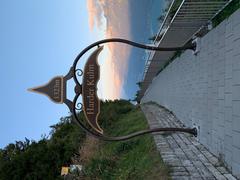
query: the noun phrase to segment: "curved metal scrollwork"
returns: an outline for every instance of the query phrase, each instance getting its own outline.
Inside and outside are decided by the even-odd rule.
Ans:
[[[72,109],[71,113],[72,112],[75,119],[78,123],[78,124],[85,132],[103,140],[108,141],[120,141],[130,139],[134,137],[150,133],[157,132],[169,132],[167,131],[176,132],[184,132],[192,134],[196,136],[197,136],[197,130],[194,128],[190,129],[184,128],[161,128],[149,129],[140,131],[124,136],[117,137],[113,137],[105,136],[102,131],[96,128],[90,129],[85,126],[78,118],[77,113],[75,109]],[[81,52],[78,55],[75,59],[73,65],[73,69],[76,69],[77,65],[77,64],[80,59],[86,52],[95,47],[101,48],[100,47],[100,45],[105,43],[114,42],[123,43],[134,46],[140,48],[159,51],[169,51],[184,50],[189,49],[194,50],[195,48],[195,44],[189,44],[183,47],[182,47],[161,48],[152,46],[148,46],[123,39],[114,38],[112,39],[108,39],[102,40],[92,44],[87,47]],[[76,104],[79,96],[77,93],[73,101],[73,104]],[[77,85],[78,81],[76,75],[74,73],[73,77]],[[86,111],[85,114],[86,116]],[[91,124],[90,125],[93,127]]]
[[[76,69],[75,72],[77,75],[78,76],[82,76],[83,75],[83,71],[80,69]]]
[[[78,103],[74,106],[75,108],[75,110],[80,111],[84,108],[83,107],[82,103]]]
[[[149,46],[142,44],[123,39],[115,38],[107,39],[96,42],[90,45],[78,54],[73,63],[73,65],[70,70],[66,76],[58,76],[53,79],[46,85],[31,89],[30,90],[44,94],[51,98],[55,103],[65,103],[68,107],[78,125],[87,133],[105,141],[120,141],[129,139],[138,136],[150,133],[157,132],[164,132],[168,131],[175,132],[183,132],[191,134],[197,136],[197,128],[159,128],[143,130],[125,136],[115,137],[110,137],[103,134],[103,131],[100,127],[97,122],[100,111],[100,101],[97,96],[97,83],[99,79],[100,74],[99,70],[99,66],[96,60],[99,54],[103,47],[101,44],[112,42],[122,43],[144,49],[160,51],[169,51],[184,50],[188,49],[195,50],[195,44],[188,44],[182,47],[161,48],[153,46]],[[73,77],[76,86],[75,87],[75,96],[73,101],[67,99],[66,94],[66,82]],[[81,57],[88,51],[96,46],[97,48],[88,59],[88,60],[83,71],[77,68],[77,64]],[[81,110],[83,111],[88,123],[92,128],[91,129],[87,128],[84,124],[79,118],[77,114]],[[84,104],[76,102],[81,94],[83,99],[82,101]],[[79,83],[77,76],[83,76],[82,84]]]

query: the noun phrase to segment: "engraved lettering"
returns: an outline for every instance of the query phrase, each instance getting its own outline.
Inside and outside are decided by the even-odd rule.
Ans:
[[[57,79],[56,78],[55,83],[53,87],[53,95],[54,97],[52,98],[56,99],[60,99],[61,97],[60,98],[61,90],[60,81],[61,80]]]
[[[87,80],[87,85],[90,86],[94,86],[94,78],[93,80],[89,81],[91,80]]]
[[[89,89],[89,95],[87,95],[88,105],[87,109],[86,110],[88,115],[90,115],[94,114],[94,108],[95,110],[94,105],[94,98],[95,100],[94,93],[94,89]]]

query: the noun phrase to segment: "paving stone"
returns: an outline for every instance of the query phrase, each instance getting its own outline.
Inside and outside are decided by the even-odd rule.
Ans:
[[[198,154],[198,156],[199,160],[203,163],[207,163],[208,161],[206,157],[202,154]]]
[[[191,180],[189,176],[172,176],[172,180]]]
[[[196,176],[200,176],[200,175],[197,169],[193,166],[187,166],[185,167],[192,177],[193,175]]]
[[[174,154],[169,154],[167,155],[162,155],[162,158],[165,159],[177,159],[176,155]]]
[[[189,173],[185,171],[181,171],[183,172],[171,172],[170,175],[173,176],[189,176]]]
[[[225,177],[229,180],[238,180],[233,176],[231,175],[233,174],[224,174]]]
[[[213,165],[209,163],[210,164],[206,165],[208,169],[214,176],[215,177],[218,179],[225,180],[227,179],[213,166]]]
[[[191,166],[193,166],[192,162],[189,160],[185,160],[181,163],[183,163],[184,167]]]
[[[196,153],[192,153],[194,152],[190,149],[186,149],[188,150],[184,150],[184,153],[187,155],[188,159],[192,160],[193,161],[197,161],[199,158],[194,154]]]
[[[167,163],[169,166],[173,167],[177,166],[181,166],[182,165],[180,161],[175,159],[163,159],[163,161]]]
[[[227,171],[227,169],[221,165],[220,161],[205,147],[200,143],[193,137],[183,133],[167,133],[165,134],[153,134],[155,142],[164,162],[170,166],[172,170],[171,175],[172,179],[180,180],[191,179],[196,180],[200,179],[213,180],[217,179],[224,180],[230,179],[231,180],[235,180],[231,173]],[[164,109],[159,107],[155,105],[144,105],[142,109],[146,116],[150,124],[154,124],[154,127],[158,125],[158,127],[176,127],[178,123],[178,125],[183,128],[183,124],[174,116]]]
[[[170,169],[174,172],[186,172],[186,169],[182,166],[175,166],[177,167],[173,167]]]
[[[194,166],[196,167],[199,173],[202,177],[214,177],[210,171],[203,165],[201,161],[193,161]]]
[[[219,172],[223,174],[227,174],[228,172],[226,168],[222,166],[218,167],[216,167],[219,171]]]
[[[216,178],[212,177],[205,177],[202,179],[207,180],[216,180]]]

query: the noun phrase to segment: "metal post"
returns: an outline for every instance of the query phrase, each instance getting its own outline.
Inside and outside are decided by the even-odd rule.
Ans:
[[[78,54],[73,63],[73,65],[70,70],[66,76],[58,76],[52,79],[48,84],[34,88],[30,89],[32,91],[47,95],[53,102],[58,103],[65,103],[68,107],[73,116],[73,118],[80,127],[87,133],[95,137],[105,141],[121,141],[130,139],[139,136],[146,134],[160,132],[182,132],[191,134],[197,136],[197,128],[158,128],[143,130],[124,136],[116,137],[112,137],[104,135],[103,131],[98,124],[98,116],[100,112],[100,101],[97,96],[97,84],[100,77],[100,70],[99,66],[97,62],[97,58],[99,54],[103,48],[102,44],[113,42],[127,44],[139,48],[158,51],[173,51],[190,49],[194,51],[196,48],[196,43],[191,43],[186,45],[182,47],[169,47],[165,48],[145,45],[124,39],[117,38],[105,39],[94,43],[90,45]],[[76,85],[75,86],[75,96],[72,101],[66,98],[66,85],[68,80],[73,78]],[[96,46],[98,48],[91,54],[86,63],[83,71],[77,68],[77,64],[81,57],[88,51]],[[86,127],[79,119],[77,113],[78,110],[82,110],[91,129]],[[81,94],[82,96],[82,100],[83,104],[76,102]],[[77,76],[83,76],[82,84],[79,83]]]

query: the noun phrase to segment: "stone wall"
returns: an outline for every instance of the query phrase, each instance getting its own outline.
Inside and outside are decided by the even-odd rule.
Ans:
[[[207,147],[212,152],[223,160],[234,175],[240,176],[240,9],[230,17],[208,33],[204,37],[200,39],[200,51],[196,56],[189,50],[185,51],[181,56],[177,58],[155,78],[143,97],[142,102],[154,101],[166,107],[170,110],[186,125],[191,127],[197,125],[200,129],[199,141]]]

